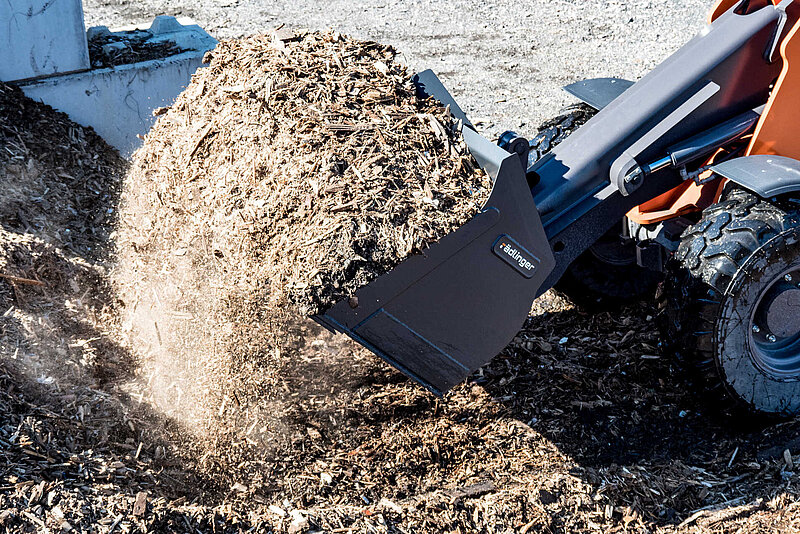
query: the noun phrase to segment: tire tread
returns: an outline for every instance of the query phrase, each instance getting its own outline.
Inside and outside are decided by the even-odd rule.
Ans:
[[[713,346],[714,327],[721,308],[722,298],[739,269],[755,251],[788,227],[790,217],[777,206],[746,190],[728,185],[721,200],[704,211],[701,220],[684,232],[680,246],[674,257],[668,264],[666,277],[657,294],[658,318],[664,350],[677,358],[679,365],[689,373],[690,381],[695,388],[706,394],[722,408],[727,408],[742,401],[733,398],[724,386],[724,376],[718,371]]]

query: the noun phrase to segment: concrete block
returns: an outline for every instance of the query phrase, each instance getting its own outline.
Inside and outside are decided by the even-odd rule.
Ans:
[[[202,59],[205,53],[216,45],[217,41],[190,20],[185,20],[186,24],[178,24],[179,30],[160,34],[153,39],[174,41],[185,51],[170,57],[108,68],[101,68],[62,76],[33,80],[18,84],[26,95],[66,113],[75,121],[86,126],[90,126],[125,157],[130,156],[142,142],[137,136],[146,134],[155,121],[153,110],[160,107],[169,106],[188,84],[194,71],[202,65]]]
[[[81,0],[11,0],[0,2],[0,80],[7,82],[85,70],[89,68],[89,60]]]
[[[182,31],[183,27],[174,16],[170,16],[163,15],[155,17],[149,29],[150,32],[155,35],[159,35],[174,32]]]
[[[172,41],[180,48],[190,50],[209,49],[209,38],[212,42],[211,49],[217,43],[198,25],[190,18],[161,15],[156,17],[150,25],[133,25],[115,28],[115,33],[130,32],[148,32],[151,36],[150,41]]]

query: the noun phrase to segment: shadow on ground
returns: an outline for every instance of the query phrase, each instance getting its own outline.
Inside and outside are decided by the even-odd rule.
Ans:
[[[577,474],[594,487],[619,514],[634,510],[656,526],[682,523],[689,515],[705,508],[719,510],[773,497],[786,489],[793,474],[784,461],[784,450],[796,451],[800,442],[798,421],[783,422],[744,415],[720,389],[709,392],[692,383],[693,377],[679,369],[668,355],[661,355],[652,307],[642,304],[614,312],[591,315],[572,309],[530,318],[516,340],[477,379],[504,407],[508,415],[531,426],[577,464]]]

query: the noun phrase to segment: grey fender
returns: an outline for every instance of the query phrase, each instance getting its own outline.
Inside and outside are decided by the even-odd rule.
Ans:
[[[729,160],[714,166],[710,168],[716,173],[754,192],[764,198],[768,198],[794,192],[800,192],[800,161],[788,157],[769,155],[754,155]]]
[[[618,78],[598,78],[579,81],[563,87],[565,91],[597,110],[601,110],[622,94],[626,90],[634,84],[634,82]]]

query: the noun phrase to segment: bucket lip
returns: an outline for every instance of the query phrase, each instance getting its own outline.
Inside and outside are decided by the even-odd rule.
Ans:
[[[451,113],[455,118],[474,131],[475,127],[469,120],[467,116],[432,69],[428,69],[413,75],[412,80],[416,89],[417,95],[421,98],[433,97],[447,107],[449,107]]]
[[[447,107],[453,116],[461,125],[461,132],[468,148],[479,164],[495,183],[501,166],[504,160],[515,155],[508,152],[478,133],[474,126],[438,77],[432,70],[428,69],[414,75],[412,79],[420,98],[433,97]]]

